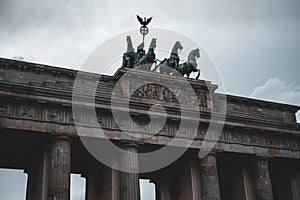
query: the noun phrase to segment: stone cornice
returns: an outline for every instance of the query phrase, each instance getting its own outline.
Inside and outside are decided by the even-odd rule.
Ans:
[[[31,63],[0,58],[0,92],[1,97],[16,98],[24,100],[34,100],[37,102],[48,102],[53,104],[57,104],[71,106],[71,101],[73,84],[78,71]],[[226,95],[228,108],[226,119],[227,123],[243,125],[244,124],[255,124],[259,126],[276,127],[284,127],[288,129],[292,127],[298,127],[293,118],[294,113],[300,108],[299,106],[295,106],[265,101],[229,95]],[[96,94],[96,106],[100,108],[105,108],[109,109],[111,90],[104,87],[113,87],[113,84],[127,71],[123,69],[119,69],[113,76],[109,76],[101,75],[100,83],[105,85]],[[181,78],[163,75],[157,73],[153,77],[153,73],[136,70],[133,70],[135,74],[142,79],[148,78],[155,82],[166,81],[179,83],[179,86],[182,81],[183,87],[186,80]],[[136,96],[131,99],[132,105],[137,112],[143,112],[153,104],[163,102],[141,96]],[[213,92],[217,87],[208,81],[188,79],[188,83],[197,91],[203,92],[208,91]],[[169,103],[165,100],[163,103],[176,117],[176,103]],[[82,71],[84,79],[91,81],[100,75]],[[209,118],[211,109],[204,104],[200,112],[208,114],[202,115],[203,119]],[[277,119],[273,117],[273,113],[267,113],[263,108],[282,111],[278,115]],[[230,106],[238,109],[240,105],[243,108],[235,112],[230,110]],[[17,75],[11,79],[7,76],[14,76],[18,72],[22,72],[21,76],[29,76],[28,78]],[[122,96],[120,96],[119,103],[122,107]],[[223,95],[214,93],[214,96],[221,96]],[[205,98],[210,98],[208,92]],[[255,112],[251,109],[256,108]]]
[[[22,61],[12,60],[10,59],[0,58],[0,68],[15,70],[20,71],[24,71],[31,72],[37,75],[42,74],[46,74],[53,77],[59,77],[63,76],[69,78],[69,80],[73,80],[77,77],[78,70],[69,69],[46,65]],[[284,110],[291,110],[296,113],[300,108],[300,106],[290,105],[286,104],[267,101],[242,97],[231,95],[226,95],[228,100],[234,102],[239,102],[243,103],[250,105],[255,105],[259,104],[259,105],[268,107],[272,108],[276,108]],[[213,91],[218,87],[212,84],[208,81],[189,79],[189,83],[196,85],[209,85],[211,90]],[[120,75],[126,71],[119,69],[113,76],[101,75],[101,79],[105,81],[111,80],[115,78],[117,79]],[[87,79],[92,79],[93,77],[97,77],[100,75],[93,73],[89,72],[85,72],[79,71],[85,74]],[[154,76],[165,79],[168,76],[157,74]],[[141,73],[141,75],[148,74],[152,72],[140,72],[136,69],[136,73]],[[177,81],[181,81],[178,78]],[[173,77],[168,77],[171,78]]]
[[[0,98],[2,102],[9,101],[11,104],[11,106],[21,104],[36,103],[49,106],[49,107],[56,106],[60,106],[60,109],[71,109],[72,103],[71,96],[67,95],[63,98],[64,96],[60,94],[59,98],[48,91],[45,95],[37,95],[33,92],[32,94],[33,89],[29,89],[25,86],[21,87],[18,85],[12,88],[12,84],[4,90],[0,90]],[[258,119],[247,118],[238,116],[233,116],[227,115],[225,124],[232,126],[253,128],[258,129],[263,129],[275,131],[284,131],[290,132],[293,130],[300,130],[300,126],[299,124],[283,122],[276,122]],[[149,108],[151,104],[136,102],[131,109],[133,113],[148,114],[147,108]],[[180,111],[179,114],[175,105],[175,107],[165,105],[169,113],[169,117],[175,119],[186,118],[180,115]],[[108,97],[105,101],[102,97],[102,101],[95,104],[96,108],[99,109],[111,110],[110,101]],[[194,120],[201,121],[209,121],[210,119],[211,113],[206,111],[200,111],[201,118],[198,118],[196,115]],[[114,108],[121,111],[123,103],[121,98],[120,100],[119,108]],[[94,105],[92,101],[89,105],[89,103],[85,102],[85,105],[93,108]],[[190,117],[194,116],[192,109],[190,112],[190,116],[185,116],[189,119],[193,119]],[[13,88],[19,89],[14,91]],[[14,118],[14,115],[10,116],[10,117]],[[18,102],[13,101],[17,100]],[[219,116],[222,118],[222,115]],[[1,88],[1,82],[0,85]],[[36,106],[38,105],[34,104]]]
[[[240,103],[247,105],[254,105],[262,107],[266,107],[266,108],[282,110],[284,111],[287,110],[291,111],[295,113],[299,110],[300,110],[300,106],[287,104],[281,103],[273,102],[257,99],[249,98],[245,97],[241,97],[232,95],[226,95],[227,101],[233,102]]]

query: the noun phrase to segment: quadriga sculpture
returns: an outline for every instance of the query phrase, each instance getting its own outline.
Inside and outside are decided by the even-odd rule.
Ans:
[[[168,74],[169,75],[178,67],[180,59],[178,55],[183,48],[183,47],[179,41],[176,41],[176,42],[173,47],[169,58],[166,58],[158,65],[151,71],[155,71],[159,68],[160,73],[164,74]]]
[[[197,48],[190,52],[188,56],[188,60],[185,62],[181,64],[176,68],[177,72],[178,72],[184,76],[185,75],[187,75],[188,79],[190,75],[193,72],[198,72],[198,74],[196,78],[198,81],[198,79],[200,75],[200,69],[197,69],[197,62],[196,62],[199,57],[200,59],[200,50]]]

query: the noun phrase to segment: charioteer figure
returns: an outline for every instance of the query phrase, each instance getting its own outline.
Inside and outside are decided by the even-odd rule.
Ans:
[[[151,66],[152,68],[153,63],[156,63],[156,56],[154,50],[156,47],[156,38],[153,38],[149,47],[148,52],[134,65],[134,69],[135,68],[147,71],[151,71]]]
[[[142,42],[137,48],[136,58],[135,59],[135,63],[138,63],[140,60],[145,54],[144,46],[144,42]]]

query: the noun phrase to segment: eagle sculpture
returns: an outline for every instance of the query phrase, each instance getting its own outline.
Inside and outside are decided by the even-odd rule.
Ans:
[[[141,25],[143,26],[147,26],[150,22],[152,18],[153,17],[151,17],[147,19],[146,18],[145,16],[143,20],[140,16],[137,15],[137,18]]]

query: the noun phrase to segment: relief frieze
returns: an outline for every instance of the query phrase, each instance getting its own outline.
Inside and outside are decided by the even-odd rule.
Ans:
[[[132,95],[132,97],[141,97],[141,98],[157,100],[170,102],[173,103],[177,103],[199,105],[202,107],[207,107],[207,102],[206,93],[204,92],[196,92],[183,89],[178,89],[170,90],[164,86],[156,84],[145,84],[139,87],[138,88],[136,83],[131,83],[130,86],[130,92]]]
[[[24,117],[28,117],[32,118],[35,117],[35,108],[31,106],[21,106],[20,109],[20,116]]]
[[[51,109],[47,109],[46,114],[46,119],[52,121],[59,121],[61,117],[59,111],[57,109],[49,108]]]
[[[8,110],[9,109],[7,105],[0,105],[0,114],[3,115],[7,115],[9,113]]]

